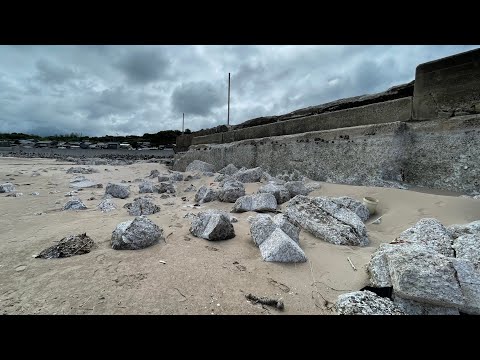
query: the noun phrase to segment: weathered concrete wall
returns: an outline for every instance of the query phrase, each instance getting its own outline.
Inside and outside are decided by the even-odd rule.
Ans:
[[[299,133],[357,126],[371,124],[386,123],[398,121],[407,121],[411,119],[412,97],[406,97],[404,98],[342,110],[315,115],[263,125],[256,126],[203,136],[195,137],[192,140],[192,145],[201,144],[226,143],[236,141]]]
[[[192,140],[194,136],[193,134],[182,134],[176,138],[176,143],[177,151],[184,151],[188,150],[188,147],[192,144]]]
[[[68,157],[99,157],[107,155],[129,156],[134,157],[136,156],[141,157],[173,157],[174,153],[173,149],[155,150],[142,150],[110,149],[67,149],[45,148],[30,148],[14,147],[4,151],[12,152],[14,157],[15,154],[39,154],[41,157],[51,155],[58,155]],[[6,148],[0,148],[1,150]]]
[[[480,190],[480,115],[474,115],[449,119],[417,123],[396,122],[313,132],[260,139],[254,139],[226,144],[197,145],[191,147],[189,151],[176,157],[174,169],[183,171],[190,162],[197,159],[212,163],[217,170],[230,163],[239,167],[243,166],[250,167],[261,166],[273,175],[286,171],[297,170],[314,180],[361,185],[381,185],[384,180],[403,180],[410,184],[454,191],[471,192]]]
[[[471,51],[430,62],[419,65],[416,70],[413,104],[413,119],[418,120],[422,120],[440,118],[447,118],[462,115],[480,113],[480,49],[476,49]]]

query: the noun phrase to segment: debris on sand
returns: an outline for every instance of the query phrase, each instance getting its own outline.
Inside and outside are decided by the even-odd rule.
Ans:
[[[267,297],[258,297],[250,293],[244,296],[246,297],[246,298],[254,303],[254,304],[259,303],[265,305],[272,306],[279,310],[284,310],[284,303],[282,298],[278,299],[279,300],[269,298]]]
[[[40,254],[34,257],[45,259],[62,258],[89,253],[95,246],[94,241],[84,233],[77,235],[71,235],[64,238],[59,241],[59,243],[44,250]]]

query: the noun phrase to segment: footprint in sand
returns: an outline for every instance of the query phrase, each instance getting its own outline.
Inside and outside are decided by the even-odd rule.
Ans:
[[[419,208],[417,211],[419,214],[425,216],[423,215],[428,215],[428,211],[427,213],[426,209],[422,208]]]
[[[443,201],[438,201],[433,204],[437,205],[439,207],[445,207],[447,204]]]

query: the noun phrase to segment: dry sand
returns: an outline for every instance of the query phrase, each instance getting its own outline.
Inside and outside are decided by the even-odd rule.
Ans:
[[[381,243],[392,241],[401,232],[425,217],[436,217],[446,226],[456,223],[462,224],[480,219],[480,200],[461,198],[455,193],[432,194],[430,190],[417,191],[320,183],[322,187],[312,192],[310,196],[351,196],[360,200],[366,195],[379,198],[378,213],[366,223],[371,244],[364,248],[328,244],[301,230],[300,243],[309,261],[300,264],[265,263],[250,238],[247,218],[254,213],[232,214],[239,220],[234,225],[236,237],[226,241],[212,242],[192,236],[189,232],[190,222],[183,216],[188,212],[198,212],[208,208],[231,209],[233,204],[216,202],[206,204],[192,210],[195,192],[182,192],[192,182],[196,187],[213,182],[213,177],[177,183],[177,197],[161,200],[159,194],[152,194],[162,211],[147,217],[163,228],[166,241],[142,250],[132,251],[117,251],[110,248],[111,233],[118,223],[132,218],[122,206],[138,195],[138,184],[133,180],[147,177],[152,169],[167,171],[165,166],[155,163],[138,163],[127,166],[92,165],[100,172],[83,176],[106,185],[108,181],[131,181],[132,193],[128,199],[113,199],[119,208],[107,214],[95,209],[104,194],[104,189],[86,189],[78,193],[89,209],[82,211],[61,211],[61,207],[69,200],[64,194],[71,190],[69,182],[76,174],[66,174],[67,168],[78,165],[46,159],[0,158],[0,183],[11,181],[24,196],[15,198],[0,194],[0,314],[333,314],[332,305],[340,293],[358,290],[369,283],[365,268],[370,256]],[[66,236],[84,232],[92,238],[99,246],[88,254],[66,258],[45,260],[31,257]],[[284,299],[286,309],[282,312],[269,307],[251,303],[245,299],[246,293]],[[245,186],[248,194],[260,187],[259,183]],[[383,220],[377,225],[369,223],[380,215]],[[354,271],[348,261],[348,256],[358,270]],[[35,169],[41,176],[31,177]],[[40,192],[38,196],[29,195],[36,191]],[[94,195],[95,200],[86,200]]]

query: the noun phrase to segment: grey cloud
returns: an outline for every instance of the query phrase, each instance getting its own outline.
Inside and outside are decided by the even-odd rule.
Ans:
[[[214,108],[221,105],[227,101],[227,96],[221,96],[219,87],[214,87],[212,84],[205,81],[199,82],[191,82],[182,84],[175,89],[172,95],[172,105],[175,112],[184,113],[204,116],[209,115]]]
[[[116,63],[116,67],[120,69],[131,83],[143,84],[155,81],[159,79],[166,74],[170,62],[161,52],[145,49],[135,50]]]
[[[62,84],[68,80],[72,79],[79,76],[73,70],[67,67],[57,65],[45,59],[41,59],[36,62],[36,67],[38,72],[37,77],[40,81],[49,84]]]
[[[21,131],[46,135],[53,133],[79,132],[88,135],[156,133],[161,130],[181,129],[181,113],[185,112],[185,127],[194,131],[226,123],[227,113],[227,85],[228,73],[232,73],[231,124],[237,124],[255,117],[283,114],[297,109],[343,98],[381,91],[413,79],[418,64],[479,47],[466,45],[432,46],[221,46],[117,46],[90,45],[86,46],[0,46],[0,131],[7,132]]]
[[[129,113],[135,110],[138,104],[136,95],[131,91],[126,90],[123,86],[98,92],[93,92],[88,95],[81,106],[88,114],[88,118],[98,118],[107,115],[115,115],[125,113]]]

